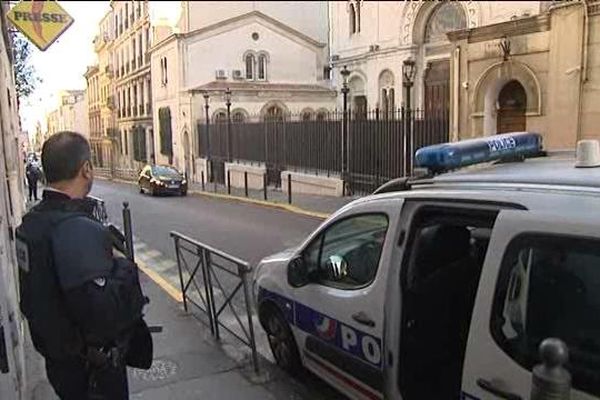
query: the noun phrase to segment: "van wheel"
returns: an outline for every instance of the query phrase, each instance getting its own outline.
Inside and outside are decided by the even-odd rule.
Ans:
[[[270,347],[277,364],[281,368],[293,375],[300,374],[303,370],[297,345],[289,325],[285,320],[279,310],[272,307],[266,310],[266,317],[264,321],[264,327],[267,334]]]

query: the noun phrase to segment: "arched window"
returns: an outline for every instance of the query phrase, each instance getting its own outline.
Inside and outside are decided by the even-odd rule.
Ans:
[[[312,110],[304,110],[301,115],[302,122],[303,121],[309,121],[313,119],[313,114]]]
[[[213,118],[216,123],[222,123],[226,121],[227,119],[227,115],[225,111],[219,111],[214,114]]]
[[[457,30],[463,29],[467,27],[466,15],[462,5],[458,2],[454,2],[446,1],[437,6],[430,15],[426,26],[425,37],[425,43],[443,41],[447,41],[446,33]]]
[[[318,111],[316,115],[316,120],[318,121],[322,121],[326,120],[327,113],[324,111]]]
[[[266,80],[267,68],[267,56],[264,54],[260,54],[258,57],[258,80]]]
[[[356,33],[356,12],[354,4],[350,3],[352,4],[349,4],[349,30],[350,34],[352,34]]]
[[[251,80],[253,80],[255,75],[254,70],[255,58],[253,54],[249,54],[245,56],[246,75],[246,79]]]
[[[235,123],[241,123],[245,122],[246,117],[244,113],[240,111],[234,111],[232,115],[232,122]]]
[[[265,120],[272,121],[283,121],[284,119],[284,114],[283,110],[279,107],[275,105],[269,107],[266,112],[265,115]]]
[[[393,113],[395,100],[394,77],[393,73],[389,70],[384,70],[379,77],[380,99],[380,108],[383,116],[387,118]]]

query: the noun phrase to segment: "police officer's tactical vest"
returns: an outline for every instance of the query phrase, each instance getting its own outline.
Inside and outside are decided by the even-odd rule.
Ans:
[[[148,329],[142,319],[142,308],[146,302],[141,289],[136,265],[128,260],[115,258],[111,266],[103,266],[104,271],[100,271],[102,292],[91,292],[94,286],[79,284],[87,279],[78,276],[77,265],[67,265],[74,260],[55,260],[54,253],[56,246],[77,246],[63,241],[55,235],[61,223],[69,225],[75,218],[88,218],[88,214],[80,211],[72,206],[73,202],[43,202],[24,217],[22,225],[17,229],[17,252],[19,264],[20,300],[21,309],[28,321],[34,346],[46,358],[59,359],[85,353],[85,348],[90,345],[97,346],[112,345],[119,339],[128,339],[142,328]],[[82,301],[80,305],[75,303],[76,310],[71,303],[71,311],[91,317],[77,326],[73,322],[65,303],[63,288],[69,285],[73,286],[78,295],[84,297],[102,294],[92,306],[103,308],[89,311],[85,307],[92,307],[88,301]],[[146,346],[140,367],[148,368],[152,358],[152,344],[148,333],[145,339],[150,341]],[[94,311],[111,317],[110,323],[101,324],[93,318]],[[71,284],[70,279],[80,279]],[[98,230],[104,227],[92,225]],[[90,260],[95,256],[90,253]]]

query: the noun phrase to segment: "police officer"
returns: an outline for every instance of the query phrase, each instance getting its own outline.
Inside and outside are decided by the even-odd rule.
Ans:
[[[24,216],[22,225],[17,229],[17,251],[20,275],[21,309],[27,319],[35,349],[45,358],[47,377],[55,391],[62,400],[110,399],[119,400],[128,398],[126,365],[149,369],[152,358],[152,340],[141,314],[146,302],[141,290],[136,265],[125,258],[113,256],[112,239],[109,230],[91,217],[90,203],[85,200],[92,187],[93,175],[89,142],[81,135],[73,132],[61,132],[52,136],[44,143],[42,151],[42,165],[46,173],[47,184],[42,201]]]

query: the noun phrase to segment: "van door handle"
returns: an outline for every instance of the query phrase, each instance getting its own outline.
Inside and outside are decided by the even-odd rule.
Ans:
[[[375,327],[375,321],[374,321],[368,317],[365,313],[361,311],[352,315],[352,319],[361,324],[366,325],[370,327]]]
[[[488,392],[496,396],[506,400],[523,400],[521,396],[498,388],[491,382],[487,380],[482,378],[478,378],[476,382],[479,387]]]

